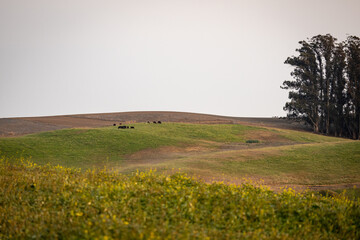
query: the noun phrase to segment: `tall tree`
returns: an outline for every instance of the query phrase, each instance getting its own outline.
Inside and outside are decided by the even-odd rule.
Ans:
[[[347,66],[348,86],[349,99],[349,103],[350,112],[352,120],[352,130],[354,139],[360,139],[360,39],[355,36],[349,36],[346,41]]]
[[[345,119],[345,106],[347,102],[346,87],[345,89],[346,83],[345,73],[346,65],[346,61],[345,63],[346,55],[343,43],[338,43],[334,50],[334,54],[332,74],[333,74],[332,79],[333,83],[332,84],[333,88],[332,93],[332,101],[333,111],[331,112],[334,117],[334,135],[342,137],[345,126],[344,117]]]
[[[301,48],[295,50],[300,53],[298,57],[293,56],[288,58],[285,63],[294,67],[294,69],[291,73],[291,76],[296,80],[292,81],[284,81],[282,88],[285,89],[292,89],[289,93],[290,102],[286,103],[284,110],[288,110],[288,117],[296,118],[300,118],[311,124],[313,127],[315,132],[319,132],[319,125],[318,104],[318,96],[319,92],[318,87],[317,71],[316,56],[310,44],[305,41],[300,41]]]
[[[312,48],[316,56],[318,72],[317,77],[319,82],[320,92],[319,100],[321,106],[320,110],[321,116],[321,128],[326,134],[330,133],[331,112],[331,106],[332,74],[334,53],[335,43],[336,39],[329,34],[325,35],[319,35],[312,37],[309,41]]]

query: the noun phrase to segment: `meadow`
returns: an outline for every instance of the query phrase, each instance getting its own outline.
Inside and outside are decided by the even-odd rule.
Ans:
[[[240,125],[206,125],[184,124],[169,123],[167,124],[135,124],[135,129],[122,129],[118,130],[117,127],[113,127],[89,129],[68,129],[32,134],[21,137],[13,138],[0,138],[0,150],[4,155],[14,157],[32,157],[33,161],[42,164],[49,163],[61,164],[67,166],[84,168],[94,166],[109,161],[114,163],[122,161],[127,155],[146,149],[155,149],[160,147],[169,146],[183,147],[201,143],[201,141],[206,140],[218,142],[229,142],[244,141],[242,132],[254,128]]]
[[[82,170],[57,166],[39,165],[27,160],[21,159],[9,161],[4,156],[0,160],[0,239],[360,239],[360,200],[350,200],[343,194],[334,197],[318,195],[310,192],[298,193],[291,189],[276,193],[264,187],[255,187],[250,183],[245,183],[239,186],[217,183],[207,184],[180,173],[166,175],[152,171],[144,172],[137,172],[127,175],[96,169]]]
[[[179,169],[183,172],[207,181],[224,181],[234,183],[240,183],[244,177],[270,185],[279,186],[295,185],[300,186],[360,183],[360,143],[356,141],[313,134],[308,132],[232,124],[199,124],[177,123],[151,124],[139,123],[134,125],[136,129],[118,129],[114,127],[65,129],[10,138],[0,138],[0,154],[10,159],[27,158],[38,164],[49,164],[86,169],[95,167],[100,168],[106,167],[115,171],[128,174],[137,170],[145,171],[156,168],[160,172],[170,172],[174,169]]]

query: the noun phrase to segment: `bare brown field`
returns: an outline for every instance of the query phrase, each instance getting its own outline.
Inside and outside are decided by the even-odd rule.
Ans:
[[[143,112],[128,112],[110,113],[88,114],[69,115],[57,116],[34,117],[12,118],[0,118],[0,137],[11,137],[46,131],[50,131],[67,128],[92,128],[109,126],[115,123],[135,123],[151,121],[176,122],[188,123],[209,124],[240,124],[287,129],[309,131],[310,129],[306,126],[300,123],[284,119],[274,118],[247,118],[223,116],[204,114],[181,112],[173,112],[153,111]]]

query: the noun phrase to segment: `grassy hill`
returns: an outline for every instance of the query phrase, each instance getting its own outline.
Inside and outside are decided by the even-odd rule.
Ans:
[[[360,184],[360,142],[292,130],[234,124],[204,124],[174,123],[154,124],[136,123],[134,129],[120,129],[116,127],[64,129],[9,138],[0,138],[0,239],[174,239],[359,239],[360,235],[360,190],[351,186]],[[339,194],[333,191],[308,192],[300,193],[291,189],[279,190],[283,186],[335,189],[350,187],[347,191]],[[268,185],[277,192],[271,191],[258,183]]]
[[[279,193],[275,193],[265,188],[256,188],[248,183],[241,186],[227,185],[221,183],[205,184],[181,174],[163,175],[152,172],[124,175],[96,170],[81,171],[64,167],[39,166],[27,161],[23,162],[14,161],[10,164],[4,156],[0,161],[0,239],[206,239],[360,239],[360,200],[352,201],[341,195],[333,197],[324,197],[311,193],[299,194],[290,189]]]
[[[159,111],[139,111],[135,112],[120,112],[108,113],[86,114],[55,116],[32,117],[18,118],[0,118],[0,137],[6,137],[21,136],[41,132],[70,128],[91,128],[111,126],[115,123],[123,122],[124,123],[143,123],[149,121],[158,121],[176,123],[216,124],[241,124],[257,126],[263,126],[287,129],[311,131],[309,126],[296,121],[276,118],[248,118],[224,116],[183,112]]]
[[[290,130],[241,125],[237,124],[191,124],[177,123],[149,124],[139,123],[133,125],[136,129],[119,129],[112,127],[89,129],[66,129],[34,134],[12,138],[0,138],[0,154],[16,160],[20,157],[31,158],[35,163],[42,164],[50,163],[54,165],[58,164],[67,167],[76,167],[85,169],[93,167],[107,167],[116,171],[126,173],[154,168],[164,172],[170,172],[174,169],[179,169],[192,175],[197,176],[207,181],[220,180],[238,183],[245,177],[257,181],[263,179],[267,185],[301,185],[355,183],[360,182],[360,142]],[[248,140],[257,140],[259,143],[246,143]]]
[[[89,167],[107,162],[121,162],[127,154],[131,154],[144,149],[154,149],[166,146],[175,146],[181,148],[192,145],[205,145],[210,147],[215,146],[212,142],[244,142],[244,132],[257,128],[238,125],[207,125],[169,123],[165,124],[133,124],[136,129],[117,129],[117,127],[111,127],[91,129],[67,129],[28,135],[15,138],[0,138],[0,151],[7,156],[22,157],[32,157],[33,161],[37,163],[43,163],[61,164],[67,166],[80,167],[85,168]]]

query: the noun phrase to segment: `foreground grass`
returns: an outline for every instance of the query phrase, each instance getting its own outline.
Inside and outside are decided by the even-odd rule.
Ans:
[[[263,188],[257,188],[248,183],[239,187],[226,185],[220,183],[208,184],[197,181],[179,173],[168,176],[151,172],[140,172],[130,175],[122,175],[96,170],[81,171],[64,167],[39,166],[30,162],[7,163],[4,157],[0,162],[0,239],[122,239],[328,239],[360,239],[360,201],[351,201],[341,195],[335,198],[317,196],[311,193],[297,194],[290,189],[278,194]]]

